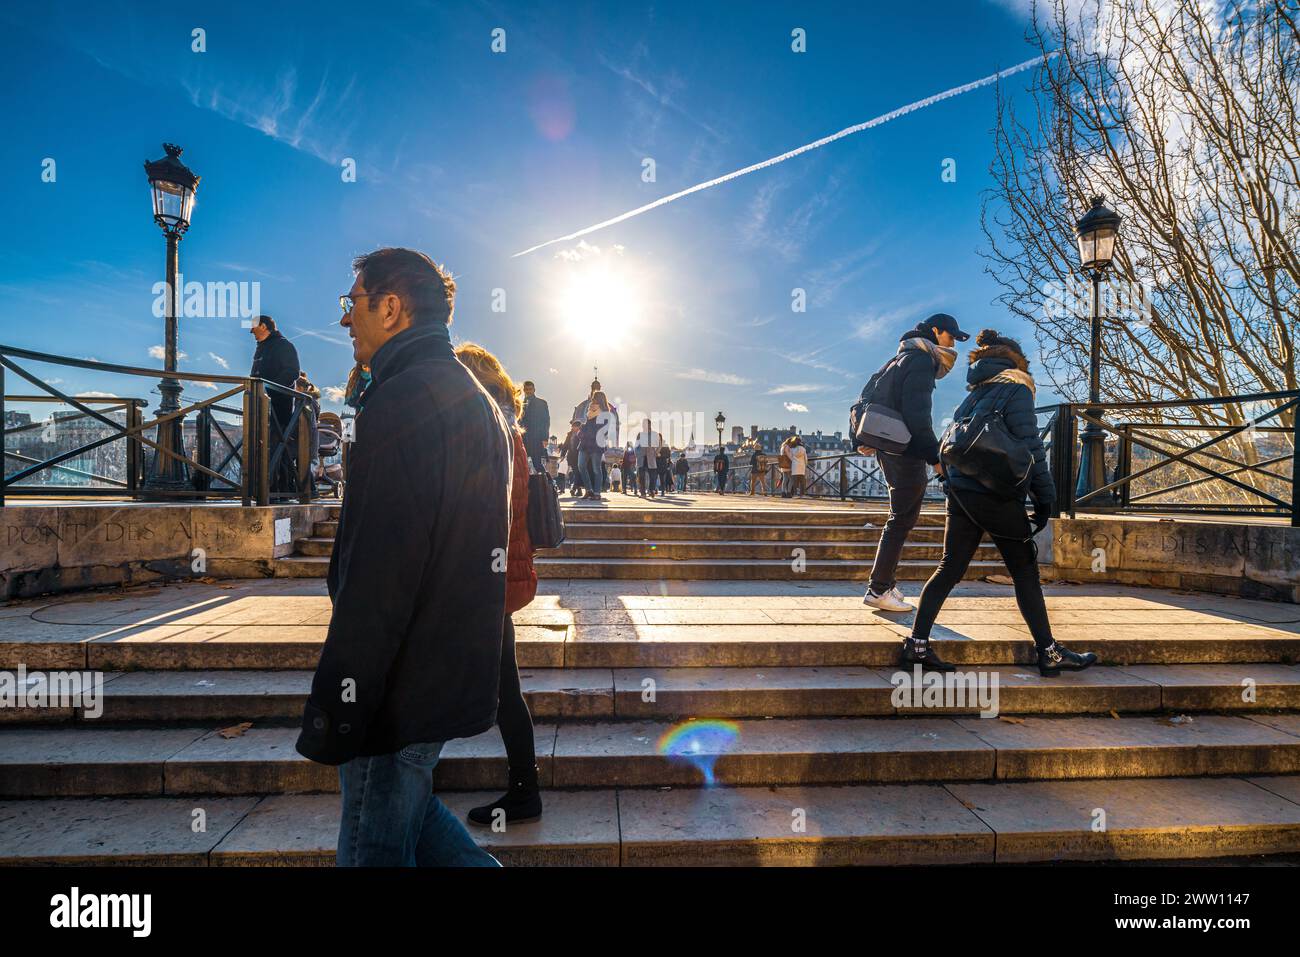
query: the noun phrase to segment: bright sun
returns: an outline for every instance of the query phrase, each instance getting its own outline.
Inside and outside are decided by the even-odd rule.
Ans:
[[[625,339],[629,330],[636,326],[640,317],[642,297],[636,283],[624,272],[605,263],[586,263],[569,277],[557,303],[560,323],[575,337],[586,340],[598,339],[605,345],[615,345]]]

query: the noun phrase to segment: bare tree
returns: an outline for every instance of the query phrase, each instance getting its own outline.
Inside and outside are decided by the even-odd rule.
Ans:
[[[1096,193],[1125,218],[1103,312],[1102,397],[1113,401],[1184,399],[1297,389],[1295,342],[1300,320],[1297,206],[1300,202],[1300,21],[1295,0],[1086,0],[1047,0],[1037,7],[1028,39],[1044,56],[1032,84],[1032,116],[1023,120],[1000,92],[992,171],[997,185],[986,198],[983,214],[988,270],[1002,285],[1001,303],[1033,324],[1049,378],[1062,394],[1081,401],[1087,377],[1090,306],[1079,276],[1072,228]],[[1277,403],[1230,403],[1151,415],[1212,428],[1247,424]],[[1236,442],[1243,461],[1261,461],[1260,449],[1284,441],[1281,432]],[[1293,410],[1264,422],[1264,426],[1292,426]]]

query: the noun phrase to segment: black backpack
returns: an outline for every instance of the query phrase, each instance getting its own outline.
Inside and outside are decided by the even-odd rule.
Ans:
[[[940,438],[940,457],[945,467],[954,467],[963,475],[978,481],[990,491],[1001,496],[1023,496],[1027,489],[1034,462],[1033,454],[1026,442],[1012,433],[1005,422],[1003,401],[984,411],[976,411],[952,422]]]

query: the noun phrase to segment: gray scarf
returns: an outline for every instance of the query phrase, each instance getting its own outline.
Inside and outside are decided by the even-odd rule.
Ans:
[[[926,352],[932,359],[935,365],[935,379],[939,380],[946,376],[954,366],[957,355],[956,348],[940,346],[923,337],[915,336],[904,340],[900,343],[899,352],[914,351]]]

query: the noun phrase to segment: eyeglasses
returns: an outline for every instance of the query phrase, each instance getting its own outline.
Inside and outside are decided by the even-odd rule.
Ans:
[[[350,294],[346,294],[339,296],[339,303],[344,315],[351,313],[355,305],[355,299],[379,295],[387,295],[387,293],[377,292],[371,292],[369,293],[361,293],[354,296]]]

